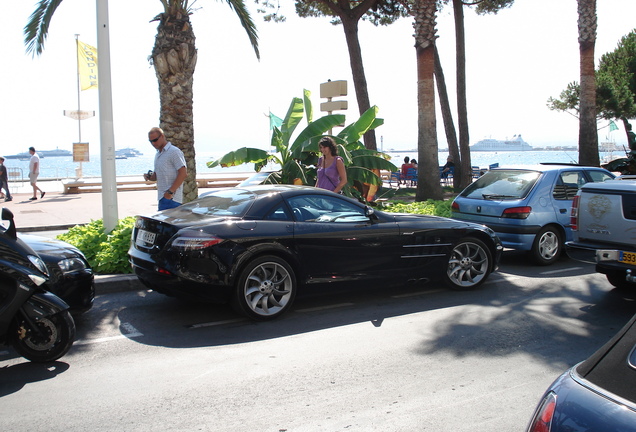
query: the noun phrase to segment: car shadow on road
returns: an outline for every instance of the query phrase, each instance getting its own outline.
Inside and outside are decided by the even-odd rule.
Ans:
[[[595,273],[593,267],[565,259],[550,267],[532,267],[513,253],[503,260],[500,269],[480,288],[474,291],[450,291],[437,281],[422,285],[355,287],[347,291],[299,297],[290,311],[276,320],[265,322],[253,322],[233,312],[229,306],[179,300],[148,291],[139,307],[120,307],[117,312],[121,334],[126,335],[132,326],[137,332],[133,340],[141,344],[174,348],[211,347],[261,341],[340,327],[366,323],[380,329],[388,319],[433,311],[449,310],[450,318],[429,323],[422,321],[426,315],[413,315],[416,326],[427,325],[427,335],[416,349],[422,356],[443,352],[459,357],[470,355],[495,356],[524,353],[540,361],[566,366],[582,360],[579,354],[582,347],[591,353],[613,335],[636,311],[636,301],[611,288],[603,276]],[[89,344],[73,350],[91,350]],[[92,321],[99,320],[100,316],[93,316]]]

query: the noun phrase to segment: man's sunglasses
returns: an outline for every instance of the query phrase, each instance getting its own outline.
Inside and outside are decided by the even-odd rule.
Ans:
[[[152,143],[156,143],[161,137],[161,134],[160,136],[154,139],[150,139],[148,140]]]

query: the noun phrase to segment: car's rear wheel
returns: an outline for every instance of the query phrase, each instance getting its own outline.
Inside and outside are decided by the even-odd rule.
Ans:
[[[270,320],[278,317],[290,308],[296,295],[297,285],[293,268],[284,260],[275,256],[262,256],[248,263],[240,273],[233,302],[235,309],[252,319],[259,320]]]
[[[466,290],[473,289],[484,283],[490,272],[492,261],[492,255],[490,251],[482,241],[475,238],[464,238],[453,249],[449,257],[446,275],[444,279],[446,284],[452,289],[459,290]]]
[[[536,234],[530,254],[534,262],[539,265],[550,265],[560,258],[563,247],[563,242],[561,233],[555,228],[551,226],[546,226]]]

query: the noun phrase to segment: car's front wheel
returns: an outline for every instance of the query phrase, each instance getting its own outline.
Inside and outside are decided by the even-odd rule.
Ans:
[[[484,283],[490,272],[492,261],[492,255],[489,249],[482,241],[475,238],[464,238],[453,249],[449,257],[445,278],[445,282],[451,289],[460,290],[466,290],[475,288]]]
[[[551,226],[547,226],[540,230],[535,237],[532,248],[530,252],[535,263],[539,265],[550,265],[560,258],[563,247],[563,241],[560,232],[555,228]]]
[[[278,317],[290,308],[296,295],[297,285],[293,268],[284,260],[275,256],[263,256],[253,260],[246,265],[240,274],[236,288],[233,304],[236,310],[254,320],[270,320]]]

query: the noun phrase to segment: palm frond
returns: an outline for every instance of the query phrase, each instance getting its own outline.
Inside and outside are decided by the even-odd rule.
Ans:
[[[47,39],[49,26],[53,15],[58,6],[61,4],[62,0],[40,0],[36,9],[31,15],[28,22],[24,28],[26,51],[34,56],[41,54],[44,48],[44,43]]]
[[[258,39],[257,30],[255,25],[247,9],[243,0],[226,0],[231,9],[233,9],[236,13],[242,26],[247,33],[248,37],[258,59],[260,60],[260,54],[258,44]]]

